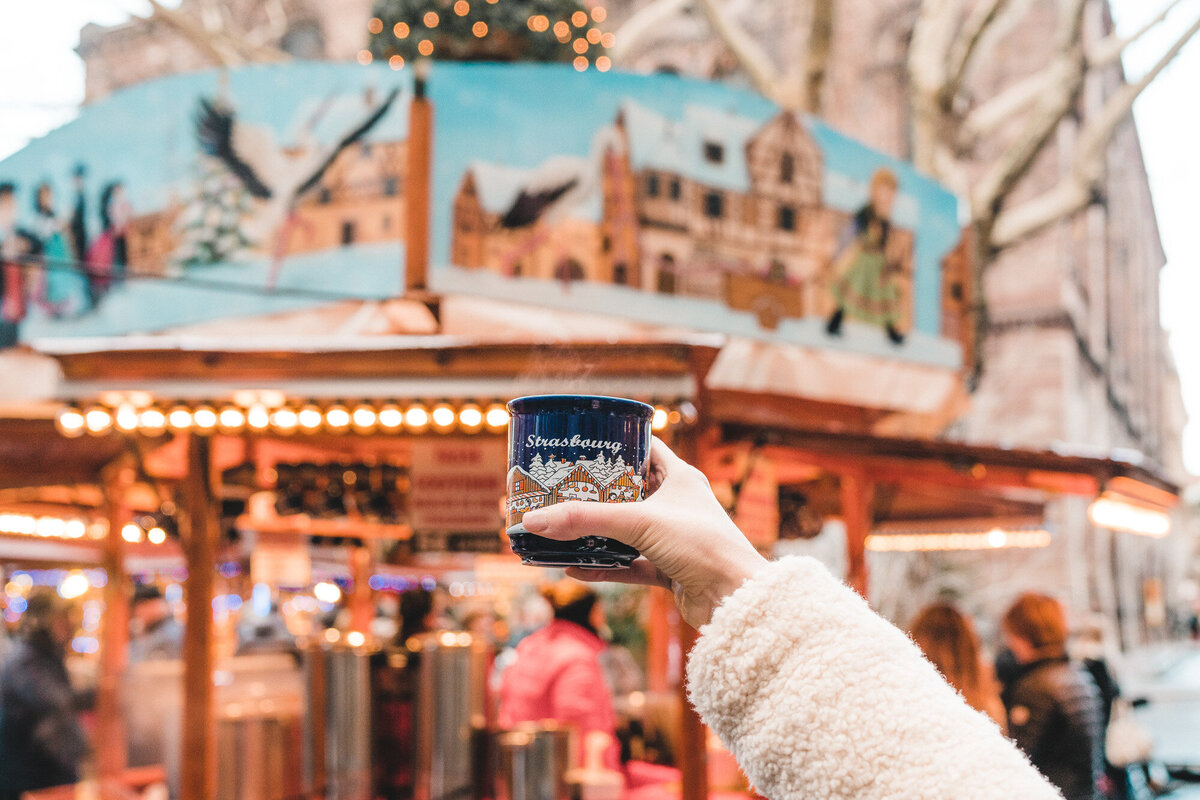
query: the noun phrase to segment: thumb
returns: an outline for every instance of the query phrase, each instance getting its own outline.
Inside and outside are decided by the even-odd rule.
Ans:
[[[578,501],[569,501],[528,511],[523,516],[522,523],[526,530],[537,535],[566,542],[586,536],[604,536],[637,548],[644,526],[644,515],[640,507],[643,503],[609,503]]]

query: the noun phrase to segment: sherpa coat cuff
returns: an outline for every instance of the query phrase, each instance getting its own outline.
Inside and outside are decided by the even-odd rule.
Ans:
[[[906,635],[870,610],[861,597],[836,579],[815,559],[794,556],[768,565],[725,600],[702,631],[688,663],[688,694],[702,718],[730,749],[757,790],[772,800],[799,798],[883,800],[1053,800],[1062,797],[984,714],[972,710],[938,673]]]

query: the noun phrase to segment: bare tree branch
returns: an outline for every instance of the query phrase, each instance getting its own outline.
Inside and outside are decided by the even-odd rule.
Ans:
[[[721,38],[734,54],[750,79],[753,86],[763,95],[783,103],[787,94],[781,86],[777,72],[765,52],[750,36],[733,17],[724,6],[722,0],[695,0],[717,35]]]
[[[639,47],[645,39],[689,4],[692,0],[656,0],[640,8],[614,32],[615,42],[609,53],[614,62],[620,63]]]
[[[245,62],[238,53],[221,44],[204,25],[187,14],[164,6],[156,0],[149,0],[152,11],[151,17],[159,20],[173,28],[184,36],[220,66],[228,67],[240,65]]]
[[[1099,67],[1114,63],[1119,59],[1128,46],[1139,39],[1160,24],[1174,8],[1181,4],[1185,0],[1171,0],[1156,17],[1150,20],[1142,27],[1129,36],[1120,36],[1114,33],[1097,42],[1086,51],[1089,67]]]
[[[1062,13],[1056,35],[1058,54],[1046,71],[1053,76],[1032,107],[1020,131],[977,181],[970,199],[974,218],[981,219],[994,216],[1003,200],[1029,169],[1062,120],[1068,115],[1083,83],[1086,68],[1080,34],[1086,0],[1069,0]]]
[[[1103,179],[1106,147],[1119,126],[1127,120],[1137,97],[1200,31],[1200,14],[1163,55],[1138,81],[1125,83],[1107,98],[1099,112],[1085,122],[1074,149],[1071,177],[1050,191],[996,216],[992,233],[992,245],[999,248],[1009,246],[1086,207],[1092,200]]]
[[[948,52],[947,79],[943,93],[943,100],[949,109],[949,104],[961,89],[965,75],[979,49],[980,42],[1008,5],[1009,0],[987,0],[974,8],[966,20],[961,30],[954,40]]]
[[[923,171],[934,173],[939,143],[945,141],[943,94],[947,81],[946,60],[953,41],[956,20],[961,9],[961,0],[924,0],[919,9],[909,50],[908,65],[913,126],[913,163]]]
[[[830,56],[833,34],[833,21],[835,0],[812,0],[812,13],[801,90],[799,109],[814,114],[819,114],[821,110],[821,96]]]

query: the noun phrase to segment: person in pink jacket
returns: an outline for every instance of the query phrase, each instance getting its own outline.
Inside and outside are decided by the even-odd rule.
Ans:
[[[971,708],[902,631],[871,611],[866,602],[812,558],[795,557],[769,563],[757,553],[725,513],[702,475],[655,439],[651,456],[651,496],[643,502],[618,504],[568,502],[527,512],[522,521],[528,531],[560,541],[601,534],[636,547],[644,556],[624,571],[573,569],[568,574],[583,580],[610,580],[663,586],[672,590],[683,618],[701,631],[688,660],[688,693],[699,714],[732,752],[756,789],[771,800],[818,798],[825,800],[1054,800],[1061,797],[987,716]]]
[[[511,728],[523,722],[553,721],[574,727],[580,743],[593,732],[603,733],[612,740],[605,753],[605,766],[615,770],[620,766],[615,734],[616,722],[614,707],[599,659],[606,645],[597,633],[603,619],[601,606],[595,593],[578,582],[563,580],[547,588],[543,593],[553,609],[553,621],[519,642],[515,661],[502,673],[498,719],[502,728]]]

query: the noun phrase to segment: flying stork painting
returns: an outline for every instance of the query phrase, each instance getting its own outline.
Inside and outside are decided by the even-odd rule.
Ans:
[[[322,108],[302,131],[295,146],[282,148],[269,127],[239,122],[230,108],[220,102],[202,98],[195,120],[196,134],[203,153],[220,160],[252,196],[262,201],[253,223],[262,242],[274,233],[273,257],[267,281],[267,288],[274,288],[287,250],[291,233],[298,223],[296,209],[302,197],[316,187],[327,170],[342,151],[362,139],[387,113],[399,94],[400,89],[393,89],[380,104],[368,107],[363,117],[332,145],[323,145],[315,141],[312,131],[329,104]]]

